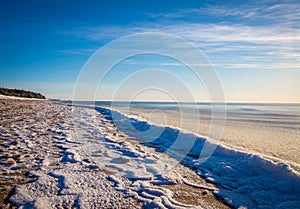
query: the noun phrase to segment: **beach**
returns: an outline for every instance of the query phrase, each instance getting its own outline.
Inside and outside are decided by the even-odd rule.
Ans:
[[[128,106],[128,103],[116,103],[111,107],[104,103],[96,102],[97,110],[115,122],[119,129],[137,138],[146,146],[154,147],[157,151],[165,153],[182,162],[194,170],[207,181],[217,186],[218,190],[215,194],[232,207],[237,208],[241,207],[250,208],[298,208],[300,204],[299,194],[300,182],[299,174],[298,153],[299,122],[299,104],[233,104],[227,108],[227,119],[222,137],[217,146],[205,134],[210,123],[211,113],[201,106],[200,112],[201,120],[200,132],[191,132],[196,124],[196,114],[189,108],[179,112],[174,103],[136,103]],[[188,127],[184,129],[179,124]],[[265,151],[271,150],[272,154]],[[217,120],[220,115],[216,114]],[[105,108],[99,107],[105,105]]]
[[[232,1],[177,1],[41,1],[1,1],[0,66],[0,209],[88,209],[93,208],[122,209],[228,209],[300,209],[300,44],[300,0]]]
[[[77,107],[75,111],[69,106],[64,103],[55,103],[45,100],[23,100],[1,98],[0,103],[1,122],[0,126],[1,142],[1,168],[0,172],[1,182],[1,208],[8,208],[146,208],[228,208],[216,194],[218,188],[201,177],[193,170],[181,164],[176,164],[169,172],[160,173],[160,166],[155,163],[156,159],[169,159],[168,163],[173,160],[164,153],[156,152],[154,148],[144,146],[131,136],[117,129],[113,123],[105,115],[93,109]],[[139,172],[132,174],[123,174],[130,170]]]
[[[244,103],[230,103],[226,105],[227,113],[223,134],[219,139],[219,143],[224,146],[234,149],[262,156],[267,159],[277,162],[283,162],[287,164],[298,173],[300,172],[300,160],[299,156],[300,150],[300,104],[262,104],[254,103],[250,104]],[[164,125],[178,128],[186,131],[190,131],[206,138],[209,136],[212,120],[212,113],[210,104],[202,103],[197,104],[155,103],[149,103],[145,103],[133,104],[128,108],[121,104],[115,103],[113,108],[131,116],[136,116],[156,124]],[[220,120],[220,116],[217,112],[213,117]],[[177,108],[181,106],[181,111]]]
[[[40,100],[21,100],[8,98],[0,100],[1,126],[1,207],[6,208],[24,207],[29,208],[231,208],[298,208],[300,201],[299,197],[300,176],[287,165],[281,162],[276,162],[258,155],[220,145],[216,146],[209,157],[205,157],[201,151],[206,145],[212,145],[206,138],[169,126],[158,125],[138,117],[133,117],[110,108],[97,105],[75,104],[67,102]]]

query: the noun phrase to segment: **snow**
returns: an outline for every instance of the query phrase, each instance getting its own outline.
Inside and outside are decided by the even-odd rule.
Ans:
[[[0,94],[0,99],[11,99],[26,100],[43,100],[45,99],[31,98],[20,97],[12,96],[8,96]]]
[[[207,158],[207,156],[203,156],[201,151],[207,139],[187,133],[173,127],[164,127],[160,125],[156,125],[127,116],[115,110],[99,107],[94,108],[103,114],[107,115],[106,118],[114,121],[118,129],[135,138],[145,145],[150,147],[154,147],[156,151],[165,153],[191,167],[197,171],[199,175],[217,186],[218,190],[213,192],[233,207],[260,208],[282,208],[283,206],[289,208],[300,208],[300,178],[299,174],[290,169],[289,166],[283,163],[276,163],[266,159],[261,156],[232,149],[222,146],[217,146],[213,154]],[[164,172],[168,169],[159,168],[158,172]],[[165,164],[172,167],[175,162]],[[159,162],[160,166],[164,162]]]
[[[1,136],[7,136],[12,141],[14,133],[18,134],[19,145],[16,151],[20,154],[25,150],[28,156],[22,160],[18,160],[15,165],[6,166],[1,163],[1,176],[5,170],[11,174],[13,181],[17,180],[15,169],[28,174],[24,175],[26,182],[19,184],[15,187],[14,193],[9,199],[10,203],[21,208],[142,208],[217,208],[226,206],[214,199],[205,200],[201,189],[194,198],[202,200],[196,205],[186,204],[173,198],[175,192],[181,191],[178,188],[174,189],[173,185],[190,184],[189,188],[211,188],[210,192],[206,196],[213,197],[212,191],[218,190],[213,185],[203,182],[200,178],[194,182],[190,179],[184,179],[184,174],[190,177],[194,175],[192,171],[180,164],[173,170],[168,168],[170,164],[176,164],[176,160],[163,153],[155,152],[154,148],[144,146],[134,138],[117,129],[109,118],[92,109],[76,107],[72,113],[68,107],[61,105],[53,105],[46,102],[20,102],[21,108],[17,108],[14,113],[20,113],[21,120],[15,123],[15,118],[9,119],[14,122],[13,129],[5,124],[1,124]],[[35,120],[30,121],[36,109],[40,109],[35,116]],[[26,125],[27,132],[23,130]],[[10,110],[5,113],[14,112]]]
[[[73,108],[58,104],[50,104],[46,102],[37,102],[30,108],[23,108],[30,103],[22,103],[18,111],[30,111],[18,115],[9,111],[3,110],[5,124],[1,124],[1,137],[7,141],[1,149],[10,153],[12,149],[21,157],[16,160],[13,155],[6,158],[11,162],[1,162],[1,174],[7,173],[15,181],[22,177],[17,177],[16,170],[21,173],[30,170],[25,178],[29,181],[16,186],[15,193],[9,200],[13,204],[23,208],[97,208],[101,207],[118,208],[213,208],[227,207],[213,199],[213,193],[231,206],[237,208],[300,208],[300,176],[283,163],[276,163],[254,154],[244,152],[213,144],[206,138],[174,128],[154,124],[137,117],[133,118],[111,109],[101,107],[69,105]],[[208,146],[215,149],[211,155],[201,151],[206,141]],[[188,197],[192,201],[184,200],[179,196]],[[207,195],[211,199],[204,199]],[[12,142],[19,144],[13,146]]]

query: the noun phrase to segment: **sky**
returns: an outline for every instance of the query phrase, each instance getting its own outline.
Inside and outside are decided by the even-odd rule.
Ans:
[[[202,52],[215,69],[223,89],[226,102],[300,102],[300,2],[295,0],[281,1],[277,0],[265,1],[201,1],[197,0],[181,1],[161,1],[156,0],[150,1],[99,1],[55,0],[51,1],[29,0],[10,1],[2,0],[0,4],[0,86],[4,87],[30,90],[42,93],[49,98],[72,99],[77,79],[89,58],[98,50],[121,37],[138,33],[149,32],[155,32],[168,34],[178,37],[192,44]],[[84,97],[88,93],[82,92],[83,99],[110,100],[116,89],[131,73],[144,69],[162,69],[172,73],[183,81],[198,101],[205,101],[210,99],[204,84],[194,79],[188,68],[167,57],[148,55],[133,56],[111,69],[100,86],[94,98]],[[141,100],[170,100],[171,96],[151,89],[135,97]],[[141,86],[150,76],[142,75],[136,80],[132,80],[126,92],[122,93],[124,100],[132,97],[130,91]],[[190,99],[185,97],[185,92],[178,89],[178,97],[185,101]],[[176,85],[168,81],[171,87]]]

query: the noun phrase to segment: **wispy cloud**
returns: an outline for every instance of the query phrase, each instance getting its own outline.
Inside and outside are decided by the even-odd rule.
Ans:
[[[246,63],[254,60],[258,63],[263,63],[272,60],[273,62],[274,68],[280,66],[284,67],[293,65],[276,64],[276,61],[292,63],[294,62],[294,67],[299,67],[295,62],[299,57],[300,29],[294,28],[287,26],[250,26],[231,24],[232,25],[216,24],[212,24],[180,23],[182,24],[166,25],[153,25],[146,27],[134,27],[130,28],[116,27],[86,27],[81,30],[80,37],[91,41],[95,41],[111,39],[112,40],[121,36],[141,32],[160,32],[172,34],[186,39],[194,44],[206,53],[211,60],[220,64],[226,55],[235,57],[236,67],[243,66],[238,63],[242,62]],[[64,53],[88,53],[95,49],[87,50],[85,49],[81,51],[65,50]],[[247,67],[254,67],[254,63],[250,63]],[[78,30],[75,30],[75,35],[78,36]],[[105,34],[110,34],[107,36],[103,35]],[[225,67],[229,65],[224,65]]]
[[[280,26],[276,27],[272,26],[255,26],[235,25],[213,24],[199,24],[193,23],[191,24],[185,24],[170,26],[161,27],[157,30],[160,30],[181,36],[193,41],[199,42],[245,42],[258,44],[271,43],[275,44],[284,42],[299,41],[300,39],[300,29],[293,28]]]
[[[216,6],[214,5],[207,5],[206,7],[198,8],[188,8],[177,10],[167,13],[159,13],[145,14],[148,16],[154,18],[177,19],[189,17],[193,17],[199,21],[198,17],[224,17],[222,18],[231,17],[240,18],[241,20],[250,19],[256,19],[262,22],[265,20],[273,20],[273,23],[283,22],[300,21],[300,7],[299,2],[293,1],[260,1],[255,4],[250,1],[248,2],[244,2],[241,4],[233,4],[229,2],[224,2],[224,4]]]
[[[296,41],[300,41],[300,28],[292,28],[288,26],[247,26],[239,24],[213,24],[191,23],[178,23],[180,24],[167,25],[149,24],[144,27],[131,27],[125,28],[116,26],[102,27],[104,26],[81,27],[64,34],[80,37],[94,41],[112,38],[117,38],[126,35],[142,32],[161,32],[176,35],[187,39],[193,42],[205,42],[209,43],[228,42],[241,42],[259,44],[273,44],[288,43]]]
[[[125,35],[143,32],[161,32],[171,34],[188,40],[204,51],[213,62],[218,66],[226,68],[240,68],[245,67],[254,68],[258,66],[262,68],[276,68],[280,67],[285,68],[299,68],[299,61],[300,33],[300,28],[294,23],[300,21],[300,3],[282,1],[284,2],[263,2],[258,6],[254,7],[249,4],[241,7],[209,6],[202,8],[185,9],[163,14],[146,14],[155,18],[167,18],[174,21],[170,24],[164,24],[159,22],[145,23],[137,23],[133,26],[88,26],[76,28],[73,31],[63,32],[64,35],[73,36],[91,41],[109,41]],[[194,17],[198,15],[203,15],[225,17],[237,17],[241,21],[233,21],[211,22],[177,21],[173,19],[187,17]],[[247,24],[244,19],[253,19],[256,24]],[[228,56],[235,58],[230,60],[231,64],[226,58]],[[77,53],[75,52],[66,50],[65,53]]]
[[[274,69],[285,70],[287,69],[292,70],[296,70],[300,69],[300,64],[294,63],[290,63],[282,62],[284,63],[279,62],[267,63],[262,62],[248,63],[242,63],[232,62],[230,63],[219,63],[215,64],[215,67],[220,67],[224,69],[259,69],[257,70],[266,69]]]

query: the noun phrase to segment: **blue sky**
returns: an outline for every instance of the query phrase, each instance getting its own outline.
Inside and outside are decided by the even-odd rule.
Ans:
[[[123,36],[141,32],[161,32],[178,36],[190,42],[203,51],[214,66],[222,83],[227,101],[263,101],[300,102],[299,92],[300,86],[300,1],[167,1],[37,1],[0,1],[0,23],[1,27],[0,40],[0,86],[15,88],[27,89],[40,92],[51,98],[72,98],[73,90],[77,77],[86,61],[95,51],[111,41]],[[97,95],[97,99],[109,99],[114,85],[122,79],[122,75],[128,73],[132,69],[157,67],[157,59],[162,63],[167,60],[140,57],[124,63],[122,68],[114,70],[104,83],[104,93]],[[206,100],[205,96],[201,95],[202,90],[197,91],[197,84],[187,77],[186,81],[190,80],[193,91],[199,96],[199,100]],[[166,67],[165,63],[159,66],[175,72],[180,70],[173,65]],[[186,68],[175,74],[183,77],[186,73]],[[151,94],[154,100],[162,99]]]

